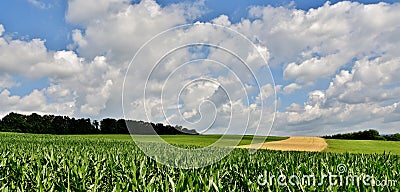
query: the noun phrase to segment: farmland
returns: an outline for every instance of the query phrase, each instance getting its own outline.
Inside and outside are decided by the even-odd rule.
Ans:
[[[396,141],[389,141],[367,140],[345,140],[331,139],[327,139],[328,147],[325,151],[328,152],[343,153],[347,152],[352,153],[357,153],[372,154],[376,153],[380,154],[384,153],[388,153],[400,155],[400,142]]]
[[[296,183],[291,184],[287,181],[286,186],[272,176],[286,175],[288,177],[294,175],[299,176],[314,175],[317,179],[329,173],[347,175],[372,175],[378,180],[388,179],[399,180],[400,160],[399,156],[393,155],[373,154],[369,155],[359,154],[343,154],[308,152],[287,152],[260,150],[250,155],[247,149],[234,149],[228,156],[213,164],[199,169],[179,169],[160,164],[142,153],[140,149],[131,141],[97,137],[88,138],[81,136],[65,136],[0,133],[0,189],[12,191],[23,190],[56,191],[114,191],[240,191],[308,191],[312,190],[351,191],[363,191],[374,188],[378,191],[398,191],[398,186],[367,186],[362,184],[330,185],[326,177],[323,183],[318,179],[317,185]],[[162,153],[168,153],[162,144],[146,142],[148,146],[152,147]],[[339,172],[338,165],[345,165],[348,170]],[[262,181],[268,176],[271,182],[266,183]],[[186,145],[177,145],[181,147],[190,147]]]
[[[162,139],[171,144],[180,145],[178,144],[189,145],[193,145],[197,146],[202,147],[208,146],[214,143],[219,139],[220,139],[222,135],[159,135]],[[253,139],[256,140],[253,142],[262,142],[277,141],[289,138],[287,137],[281,137],[271,136],[267,137],[246,135],[245,136],[235,135],[227,135],[224,140],[228,143],[233,140],[241,139],[239,145],[246,145],[251,144]],[[77,137],[91,139],[110,139],[122,141],[132,141],[132,136],[124,134],[118,135],[104,135],[99,135],[71,135],[71,137]],[[143,142],[153,142],[154,138],[159,136],[153,135],[141,135],[135,137],[138,141]]]

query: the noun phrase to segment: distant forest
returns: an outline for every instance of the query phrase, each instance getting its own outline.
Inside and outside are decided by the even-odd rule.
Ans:
[[[189,134],[198,134],[195,130],[191,130],[178,126],[164,125],[160,123],[152,123],[140,121],[106,118],[101,120],[100,122],[96,120],[92,121],[88,118],[83,118],[77,119],[66,116],[44,115],[43,116],[33,113],[30,115],[25,115],[12,112],[7,115],[0,120],[0,132],[7,132],[31,133],[42,134],[131,134],[142,134],[149,135],[153,134],[166,135]]]
[[[370,130],[355,132],[342,134],[338,134],[329,136],[323,136],[323,138],[328,139],[339,139],[358,140],[381,140],[396,141],[400,141],[400,134],[398,133],[390,135],[380,135],[380,133],[376,130],[370,129]]]

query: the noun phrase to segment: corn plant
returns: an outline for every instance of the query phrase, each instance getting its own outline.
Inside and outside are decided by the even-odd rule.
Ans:
[[[68,136],[39,135],[0,133],[0,191],[178,191],[320,191],[399,191],[400,183],[393,185],[370,186],[362,184],[342,184],[331,185],[327,180],[315,184],[296,182],[289,183],[288,177],[296,175],[299,179],[313,174],[316,179],[328,174],[334,174],[343,178],[349,175],[356,175],[361,176],[368,175],[382,180],[386,178],[400,182],[400,160],[399,156],[388,154],[375,154],[371,155],[355,154],[343,154],[308,152],[287,152],[260,150],[253,154],[249,154],[247,149],[236,149],[220,161],[209,166],[197,169],[180,169],[163,165],[144,154],[133,142],[113,140],[84,138]],[[167,149],[163,145],[154,143],[147,143],[146,145],[168,155]],[[282,175],[286,176],[286,184],[277,178]],[[344,165],[347,170],[338,170],[338,165]]]

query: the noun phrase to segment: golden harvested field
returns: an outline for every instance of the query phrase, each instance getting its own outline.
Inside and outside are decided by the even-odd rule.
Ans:
[[[289,151],[323,151],[328,145],[325,140],[325,139],[317,137],[291,137],[287,139],[279,141],[261,143],[259,144],[255,144],[238,146],[238,148],[247,148],[266,149],[274,150]]]

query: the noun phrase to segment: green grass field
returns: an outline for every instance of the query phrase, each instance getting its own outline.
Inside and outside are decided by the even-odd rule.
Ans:
[[[330,139],[326,140],[328,144],[328,148],[324,151],[326,152],[343,153],[349,152],[347,153],[357,153],[370,154],[379,153],[377,154],[388,153],[393,154],[400,155],[400,142],[396,141],[386,141],[364,140],[343,140],[333,139]]]
[[[182,144],[183,145],[192,145],[202,147],[208,146],[214,143],[221,138],[221,135],[161,135],[162,139],[171,144],[178,145]],[[243,136],[237,135],[229,135],[224,137],[222,144],[237,140],[241,138],[239,145],[247,145],[252,143],[253,137],[256,143],[282,140],[288,137],[281,137],[271,136],[267,137],[261,136],[255,136],[247,135]],[[110,134],[112,135],[71,135],[72,137],[76,137],[92,139],[110,139],[122,141],[132,141],[131,135],[116,135]],[[141,135],[135,137],[141,142],[154,142],[156,136],[152,135]]]

